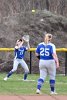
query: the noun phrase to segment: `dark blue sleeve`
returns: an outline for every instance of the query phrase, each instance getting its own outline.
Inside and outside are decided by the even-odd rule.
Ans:
[[[27,51],[26,47],[24,47],[24,51]]]
[[[51,54],[53,54],[53,47],[51,45]]]
[[[36,49],[36,53],[40,54],[40,49],[39,44]]]
[[[14,52],[15,50],[15,52],[19,50],[15,48]]]

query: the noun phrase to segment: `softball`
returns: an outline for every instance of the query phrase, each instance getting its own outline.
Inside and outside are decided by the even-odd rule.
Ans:
[[[35,11],[33,8],[32,12],[34,13]]]

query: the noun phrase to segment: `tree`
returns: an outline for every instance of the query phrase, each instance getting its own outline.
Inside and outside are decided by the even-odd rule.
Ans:
[[[49,10],[49,0],[46,0],[46,9]]]

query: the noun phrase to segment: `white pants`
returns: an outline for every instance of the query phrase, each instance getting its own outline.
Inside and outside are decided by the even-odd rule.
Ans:
[[[45,80],[45,79],[47,75],[48,73],[50,78],[51,79],[55,80],[56,72],[56,65],[54,60],[40,60],[39,63],[40,74],[40,78],[44,80]]]
[[[22,68],[24,69],[25,73],[29,73],[29,71],[28,67],[26,63],[23,59],[18,59],[14,58],[14,60],[12,72],[16,71],[19,64],[21,64]]]

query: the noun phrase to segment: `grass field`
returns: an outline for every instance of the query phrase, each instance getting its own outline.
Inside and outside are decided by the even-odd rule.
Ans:
[[[38,74],[29,74],[28,77],[29,80],[34,80],[32,81],[24,81],[22,80],[23,76],[22,74],[14,74],[6,81],[3,80],[3,78],[7,75],[4,73],[0,73],[0,94],[2,94],[7,95],[5,94],[12,95],[20,95],[18,94],[22,95],[20,94],[27,95],[32,95],[36,94],[36,90],[37,80],[39,76]],[[56,78],[56,91],[57,91],[59,95],[67,95],[67,76],[59,75],[57,75]],[[41,90],[43,94],[49,94],[50,93],[49,82],[48,80],[50,79],[47,77],[46,81],[42,88],[42,90]]]

